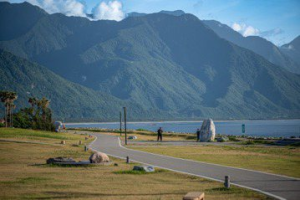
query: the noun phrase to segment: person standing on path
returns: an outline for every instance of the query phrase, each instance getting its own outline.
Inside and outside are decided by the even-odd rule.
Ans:
[[[157,134],[157,141],[159,141],[159,139],[162,143],[162,134],[163,132],[162,127],[160,127],[157,132],[158,136]]]
[[[201,141],[200,140],[200,129],[197,129],[197,133],[196,131],[197,137],[197,142]]]

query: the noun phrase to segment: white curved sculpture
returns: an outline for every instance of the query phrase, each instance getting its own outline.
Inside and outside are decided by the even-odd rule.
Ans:
[[[54,124],[56,133],[57,131],[58,133],[61,128],[62,126],[63,125],[61,121],[55,121]]]
[[[214,141],[216,133],[216,131],[214,123],[212,119],[206,119],[208,120],[204,120],[201,127],[200,134],[200,142],[209,142]]]

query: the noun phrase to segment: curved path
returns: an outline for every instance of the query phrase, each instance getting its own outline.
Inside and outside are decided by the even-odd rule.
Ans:
[[[300,199],[300,179],[283,176],[255,171],[206,163],[183,159],[160,155],[128,149],[122,146],[118,137],[101,134],[90,134],[95,136],[97,138],[88,146],[95,151],[100,151],[114,157],[124,159],[129,155],[130,160],[135,162],[166,169],[173,171],[197,176],[217,181],[223,182],[226,175],[230,175],[231,183],[238,186],[258,191],[278,199],[288,199],[292,200]]]

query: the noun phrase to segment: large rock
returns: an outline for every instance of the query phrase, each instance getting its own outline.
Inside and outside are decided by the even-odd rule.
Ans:
[[[89,161],[90,159],[90,163],[100,163],[109,162],[109,158],[105,153],[95,152],[97,153],[94,153],[90,156]]]
[[[53,164],[68,163],[76,163],[76,161],[71,158],[59,157],[55,157],[57,158],[50,158],[46,160],[46,163],[49,164]]]
[[[202,126],[200,132],[200,142],[207,142],[214,141],[216,133],[216,131],[214,123],[212,119],[208,119],[203,121]]]

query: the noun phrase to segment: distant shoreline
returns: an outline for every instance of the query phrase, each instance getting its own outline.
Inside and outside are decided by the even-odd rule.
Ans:
[[[139,124],[146,123],[144,124],[159,123],[194,123],[198,122],[201,123],[204,121],[202,120],[197,120],[193,121],[143,121],[131,122],[127,122],[127,124]],[[214,120],[214,122],[235,122],[246,121],[244,122],[251,121],[287,121],[300,120],[300,119],[263,119],[251,120],[247,119],[249,120]],[[118,124],[120,123],[119,121],[117,122],[79,122],[63,123],[66,125],[78,125],[83,124],[81,125],[94,124]],[[123,123],[125,122],[123,121],[121,122]]]

